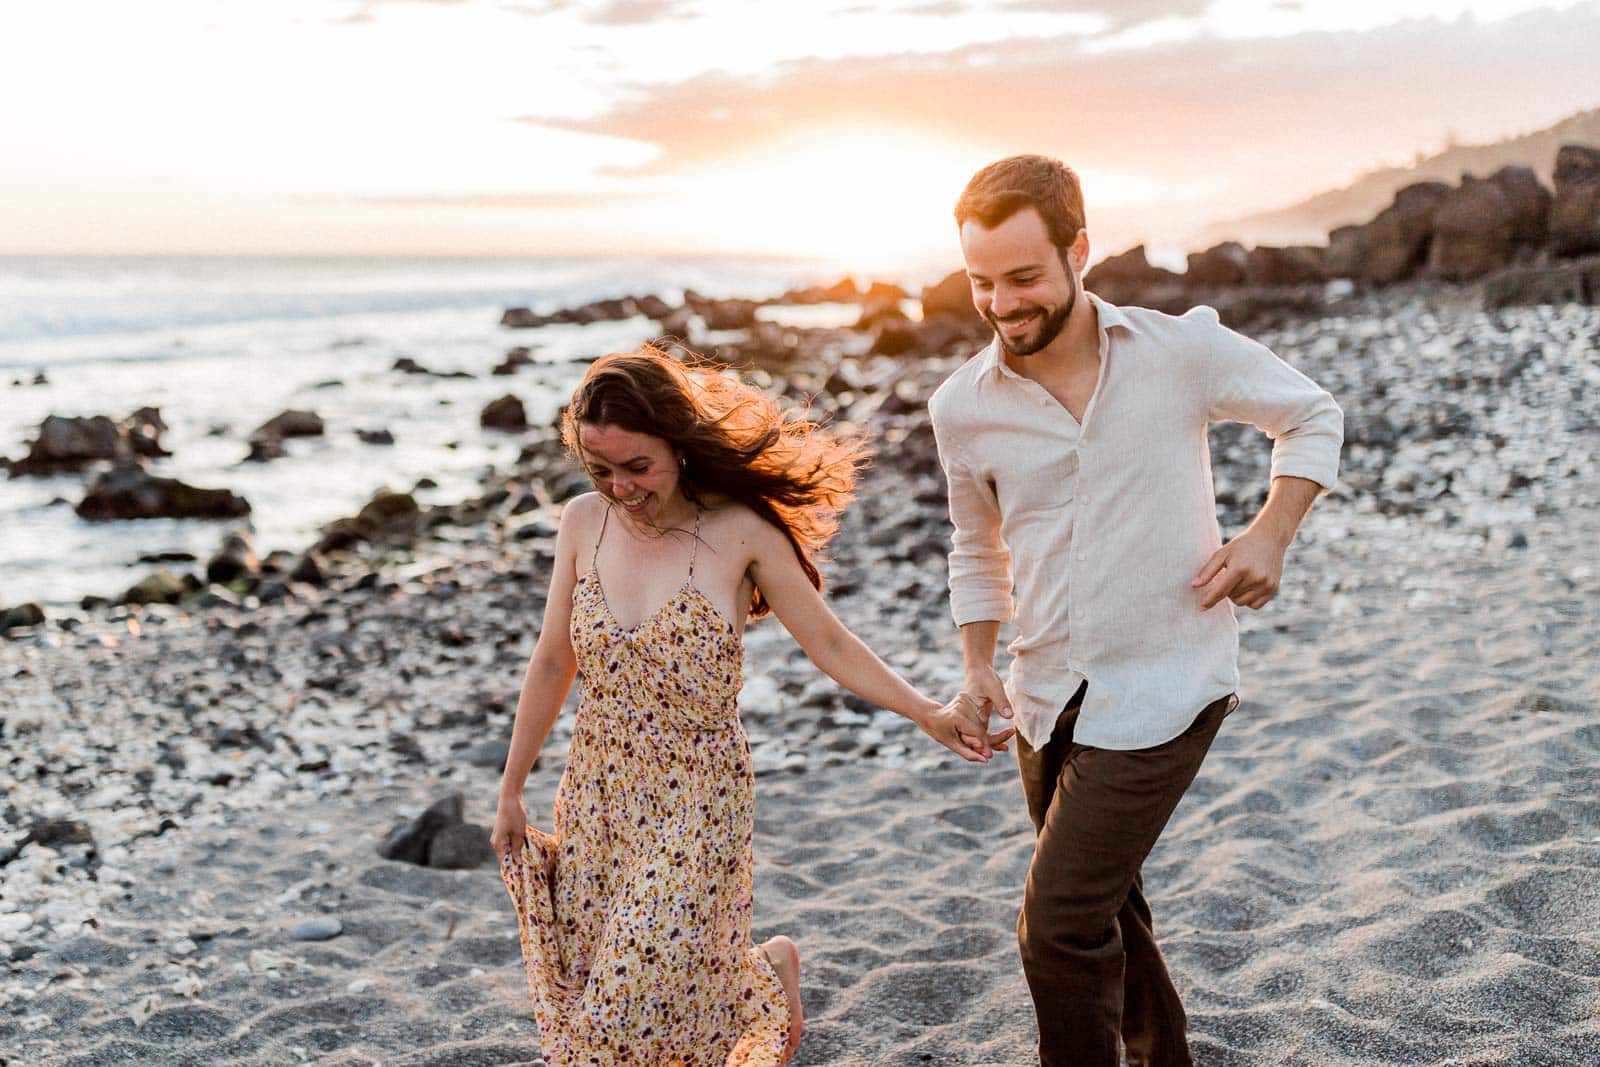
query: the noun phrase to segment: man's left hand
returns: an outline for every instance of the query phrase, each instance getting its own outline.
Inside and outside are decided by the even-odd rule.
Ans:
[[[1254,610],[1263,607],[1274,598],[1279,588],[1287,546],[1261,529],[1249,528],[1217,550],[1203,565],[1191,583],[1191,587],[1201,589],[1200,610],[1208,610],[1226,598],[1238,606]]]

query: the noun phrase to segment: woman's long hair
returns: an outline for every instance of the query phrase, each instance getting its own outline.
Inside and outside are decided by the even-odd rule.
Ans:
[[[836,531],[838,515],[852,495],[858,470],[868,461],[862,437],[834,432],[797,410],[784,411],[777,402],[715,364],[697,363],[688,367],[649,344],[637,352],[607,355],[595,361],[576,390],[562,420],[562,437],[568,452],[582,463],[579,424],[612,427],[665,439],[683,458],[679,485],[687,498],[700,504],[704,492],[715,492],[744,504],[785,533],[809,581],[820,591],[823,582],[816,563],[823,547]],[[753,594],[748,614],[755,619],[771,610],[758,587]]]

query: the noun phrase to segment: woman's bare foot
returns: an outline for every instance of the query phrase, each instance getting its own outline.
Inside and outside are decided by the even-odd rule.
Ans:
[[[800,958],[797,946],[788,937],[779,935],[767,940],[761,946],[771,962],[783,985],[788,998],[790,1017],[789,1035],[783,1061],[787,1062],[798,1049],[803,1029],[803,1013],[801,1003],[799,983]]]

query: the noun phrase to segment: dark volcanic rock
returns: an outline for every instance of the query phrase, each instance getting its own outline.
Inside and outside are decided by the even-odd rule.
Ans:
[[[1250,250],[1247,255],[1245,276],[1246,284],[1265,288],[1288,287],[1319,283],[1328,279],[1326,249],[1314,246],[1261,246]]]
[[[1506,165],[1487,179],[1499,188],[1510,204],[1512,220],[1512,242],[1517,245],[1540,245],[1547,241],[1549,234],[1549,219],[1553,198],[1551,192],[1542,185],[1531,167],[1519,165]]]
[[[1244,284],[1249,254],[1243,246],[1236,242],[1224,242],[1204,251],[1188,255],[1185,277],[1191,285],[1226,288]]]
[[[1402,188],[1388,207],[1364,227],[1362,260],[1359,277],[1368,284],[1385,285],[1410,277],[1426,260],[1437,208],[1452,188],[1441,182],[1421,182]]]
[[[706,329],[714,331],[745,329],[752,327],[758,322],[756,315],[759,304],[752,300],[711,300],[691,290],[686,292],[684,298],[686,305],[703,320]]]
[[[286,410],[260,426],[251,434],[251,438],[264,437],[286,438],[300,436],[318,436],[325,433],[324,421],[315,412],[300,410]]]
[[[178,576],[165,568],[159,568],[125,591],[116,601],[122,604],[144,604],[157,603],[176,604],[186,595],[203,587],[193,575]]]
[[[983,321],[973,304],[969,279],[964,271],[957,271],[947,276],[935,285],[922,290],[920,298],[925,322],[935,316],[948,316],[965,321]]]
[[[507,395],[490,402],[480,413],[480,425],[487,428],[511,432],[521,431],[528,428],[525,408],[519,398],[512,395]]]
[[[340,518],[324,527],[322,534],[313,551],[323,553],[345,550],[364,542],[400,546],[412,543],[418,533],[421,517],[420,507],[411,494],[380,490],[354,517]]]
[[[874,327],[872,344],[868,353],[895,356],[910,352],[918,347],[920,338],[919,331],[904,318],[884,318]]]
[[[488,845],[489,830],[464,822],[464,797],[457,792],[437,800],[415,819],[397,824],[377,848],[383,858],[421,865],[443,867],[472,867],[493,854]],[[478,848],[473,846],[470,835],[476,835]],[[438,850],[437,862],[434,855],[436,846]]]
[[[479,825],[463,822],[444,827],[430,839],[426,866],[442,869],[471,869],[495,860],[496,856],[489,843],[490,829]]]
[[[169,429],[156,407],[144,406],[132,413],[123,423],[129,445],[134,454],[149,457],[163,457],[172,454],[160,444],[160,435]]]
[[[1084,285],[1107,301],[1116,304],[1162,307],[1170,303],[1172,291],[1184,289],[1183,276],[1149,264],[1143,244],[1103,260],[1084,275]]]
[[[1490,310],[1515,305],[1582,303],[1600,303],[1600,265],[1559,264],[1561,265],[1510,267],[1489,277],[1485,283],[1484,299],[1485,307]]]
[[[374,445],[392,445],[396,442],[392,432],[387,429],[377,430],[357,430],[357,436],[364,443]]]
[[[94,460],[118,458],[123,431],[108,416],[66,417],[51,415],[44,420],[27,456],[11,465],[13,474],[52,474],[76,469]]]
[[[225,536],[216,552],[206,564],[206,577],[209,582],[227,584],[241,577],[252,577],[260,573],[261,566],[248,534],[243,532],[234,532]]]
[[[1466,176],[1462,185],[1449,191],[1440,201],[1435,213],[1426,269],[1429,276],[1452,281],[1459,281],[1477,278],[1509,263],[1514,251],[1513,235],[1516,222],[1512,201],[1496,182]]]
[[[285,457],[288,452],[281,437],[265,435],[252,438],[249,443],[250,449],[248,453],[244,458],[244,462],[265,462]]]
[[[13,628],[38,625],[44,621],[45,615],[41,605],[36,602],[28,602],[9,608],[0,608],[0,632]]]
[[[124,464],[102,474],[91,486],[75,510],[80,517],[94,521],[151,518],[234,518],[249,514],[251,509],[247,501],[227,490],[197,488],[174,479],[153,476],[136,465]]]
[[[1361,225],[1346,225],[1332,230],[1329,235],[1329,244],[1326,261],[1329,275],[1336,278],[1354,278],[1359,276],[1366,246],[1366,229]]]
[[[1552,248],[1558,255],[1572,255],[1600,251],[1600,148],[1565,144],[1558,150],[1554,174],[1555,193],[1549,216],[1549,229]]]

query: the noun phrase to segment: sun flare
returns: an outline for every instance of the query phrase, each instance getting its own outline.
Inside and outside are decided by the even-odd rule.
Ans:
[[[860,265],[925,258],[958,249],[951,213],[955,199],[975,168],[984,162],[982,151],[951,141],[905,131],[840,127],[818,129],[772,142],[756,153],[722,163],[713,171],[683,176],[673,198],[688,219],[698,220],[703,241],[719,250],[829,258]]]

